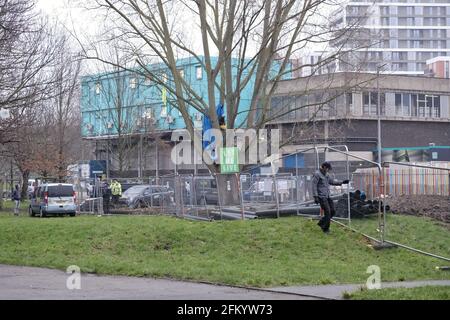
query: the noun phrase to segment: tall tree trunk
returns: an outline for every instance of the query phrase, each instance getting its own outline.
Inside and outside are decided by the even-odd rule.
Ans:
[[[28,183],[30,172],[30,171],[26,169],[27,170],[22,171],[22,177],[23,181],[22,182],[21,195],[21,199],[27,199],[28,195]]]
[[[240,198],[241,197],[240,186],[238,175],[232,174],[223,175],[217,174],[217,188],[219,200],[220,205],[225,206],[238,205],[241,203]]]
[[[4,209],[3,208],[3,191],[4,183],[3,179],[0,179],[0,210]]]

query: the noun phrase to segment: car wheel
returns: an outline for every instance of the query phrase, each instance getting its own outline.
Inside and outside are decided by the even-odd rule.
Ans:
[[[71,218],[72,217],[75,217],[76,215],[76,213],[74,212],[69,214]]]
[[[30,205],[28,212],[29,212],[29,216],[32,217],[36,216],[35,215]]]
[[[42,208],[40,208],[39,214],[40,218],[41,218],[45,217],[45,214]]]
[[[139,201],[138,207],[142,209],[147,207],[145,203],[143,202],[145,201],[140,200],[142,201]]]

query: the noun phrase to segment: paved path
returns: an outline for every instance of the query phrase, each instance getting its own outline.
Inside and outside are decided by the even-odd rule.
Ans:
[[[81,274],[81,290],[67,290],[66,283],[69,275],[61,271],[48,269],[0,265],[0,300],[15,299],[54,299],[58,300],[79,299],[105,299],[112,300],[116,299],[125,300],[129,299],[144,300],[268,300],[313,299],[296,295],[243,289],[233,287],[160,279],[114,276],[100,276],[85,274]]]
[[[164,300],[294,300],[307,300],[314,299],[313,296],[331,299],[342,299],[342,293],[358,290],[362,285],[337,285],[303,286],[270,288],[272,292],[190,282],[160,279],[114,276],[101,276],[86,274],[81,274],[81,290],[67,290],[66,283],[69,275],[61,271],[49,269],[0,265],[0,300],[17,299],[54,299],[58,300],[77,299],[118,299],[125,300],[129,299]],[[441,285],[450,286],[450,279],[440,281],[425,281],[386,283],[381,284],[383,288],[392,287],[413,287],[429,285]]]

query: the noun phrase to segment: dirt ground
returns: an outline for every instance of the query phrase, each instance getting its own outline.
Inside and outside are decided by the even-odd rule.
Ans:
[[[450,224],[450,197],[429,195],[420,195],[408,196],[401,196],[390,198],[386,203],[390,205],[392,213],[400,214],[404,214],[418,216],[426,216]]]

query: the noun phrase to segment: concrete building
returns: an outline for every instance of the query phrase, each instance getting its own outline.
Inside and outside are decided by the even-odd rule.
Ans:
[[[353,25],[356,30],[351,36],[350,42],[344,45],[345,49],[356,48],[355,50],[344,54],[342,59],[348,63],[341,63],[338,67],[338,71],[362,71],[375,72],[379,69],[384,72],[397,74],[418,75],[424,74],[427,60],[440,56],[450,56],[450,2],[446,0],[349,0],[336,14],[332,26],[337,29],[346,28]]]
[[[448,146],[450,141],[450,79],[442,79],[416,76],[382,75],[378,80],[374,74],[366,73],[339,73],[282,81],[277,89],[273,98],[269,126],[282,129],[282,139],[289,144],[283,148],[286,154],[309,145],[347,145],[354,154],[373,160],[377,159],[377,112],[379,103],[381,111],[381,123],[382,147],[387,151],[400,149],[429,147]]]

